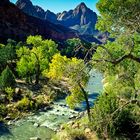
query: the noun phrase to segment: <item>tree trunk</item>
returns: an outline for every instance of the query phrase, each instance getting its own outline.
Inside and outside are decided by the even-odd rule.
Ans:
[[[36,85],[39,84],[40,71],[40,65],[38,64],[36,72],[36,79],[35,83]]]
[[[91,122],[91,118],[90,109],[90,105],[88,99],[87,93],[86,92],[82,86],[83,85],[79,84],[80,87],[84,95],[84,96],[86,103],[86,107],[88,116],[89,122]]]
[[[37,69],[36,70],[36,74],[35,79],[36,79],[35,83],[36,85],[39,84],[40,71],[40,66],[39,59],[36,53],[32,52],[35,56],[36,58],[36,65]]]
[[[32,76],[30,74],[30,82],[32,85]]]

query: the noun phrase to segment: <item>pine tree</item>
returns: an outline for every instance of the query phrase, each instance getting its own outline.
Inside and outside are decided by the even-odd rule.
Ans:
[[[5,70],[4,69],[1,75],[0,82],[1,87],[0,85],[0,87],[3,89],[7,87],[14,87],[16,82],[15,83],[15,78],[12,72],[8,66],[7,66]]]

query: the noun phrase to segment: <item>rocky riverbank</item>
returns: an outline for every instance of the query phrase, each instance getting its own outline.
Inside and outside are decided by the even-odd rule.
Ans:
[[[83,133],[87,127],[84,126],[82,131],[76,126],[80,125],[81,127],[81,123],[77,125],[77,121],[75,124],[75,120],[79,120],[84,114],[83,112],[85,109],[85,105],[83,102],[76,110],[78,111],[71,110],[67,105],[64,98],[56,101],[55,102],[50,104],[51,106],[50,105],[51,108],[44,107],[36,112],[27,115],[27,116],[20,119],[9,122],[10,126],[1,125],[0,130],[0,140],[29,140],[31,137],[31,140],[40,140],[38,139],[45,140],[50,140],[56,133],[63,133],[63,129],[65,132],[65,130],[62,124],[69,124],[69,128],[75,132],[79,131],[78,132],[78,133],[82,132],[83,135]],[[92,105],[97,96],[97,93],[102,89],[102,85],[101,83],[102,77],[101,75],[97,73],[93,78],[92,76],[88,84],[87,89],[89,92],[89,100],[91,104]],[[43,90],[43,92],[45,91],[49,91],[47,90]],[[71,126],[70,124],[72,124],[72,128]],[[82,121],[85,122],[87,121]]]
[[[35,113],[33,113],[19,120],[9,121],[9,123],[7,123],[11,126],[7,126],[7,135],[4,135],[0,137],[0,140],[7,140],[7,136],[8,137],[12,140],[14,140],[17,138],[21,140],[29,139],[30,138],[34,138],[43,140],[45,138],[48,140],[58,131],[61,125],[74,119],[80,117],[81,113],[77,111],[71,110],[66,104],[64,99],[62,99],[52,104],[50,109],[44,110],[40,110],[39,112]],[[37,133],[33,132],[36,130]],[[48,134],[49,131],[49,136]],[[43,131],[43,135],[42,133]]]

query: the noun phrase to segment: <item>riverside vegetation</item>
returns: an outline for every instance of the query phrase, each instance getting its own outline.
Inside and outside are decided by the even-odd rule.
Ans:
[[[30,111],[34,111],[40,108],[48,107],[49,105],[57,95],[67,93],[66,100],[67,104],[72,108],[76,108],[76,105],[84,101],[86,102],[87,113],[81,118],[62,126],[60,131],[51,139],[56,140],[92,140],[96,139],[125,140],[129,139],[136,140],[140,139],[140,80],[140,16],[139,12],[140,6],[139,0],[125,0],[127,1],[119,0],[99,0],[97,7],[100,12],[100,16],[97,25],[96,25],[99,30],[110,33],[110,37],[115,38],[114,41],[107,41],[105,44],[99,45],[92,44],[88,49],[87,54],[91,51],[95,50],[92,59],[84,57],[80,60],[78,56],[73,58],[75,45],[78,39],[67,40],[66,44],[69,46],[61,52],[59,52],[57,44],[51,40],[45,40],[40,36],[28,36],[26,43],[17,43],[9,39],[6,45],[0,44],[0,69],[1,73],[0,82],[1,93],[0,116],[1,121],[4,121],[8,119],[14,119],[20,116],[18,114],[24,114]],[[89,71],[94,68],[103,74],[103,90],[98,97],[91,109],[88,99],[88,93],[85,88],[89,79]],[[60,91],[56,90],[56,86],[60,87]]]

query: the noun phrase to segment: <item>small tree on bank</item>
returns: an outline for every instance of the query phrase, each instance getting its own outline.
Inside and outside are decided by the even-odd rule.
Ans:
[[[89,121],[91,120],[90,111],[90,107],[88,99],[88,94],[85,90],[85,88],[89,79],[88,69],[85,65],[83,60],[75,58],[70,58],[72,59],[65,57],[67,56],[62,56],[59,54],[57,54],[53,56],[52,63],[51,62],[49,71],[47,74],[48,77],[56,80],[65,81],[65,82],[71,93],[71,94],[67,96],[66,100],[68,104],[71,108],[75,108],[77,104],[78,104],[84,101],[86,102],[86,107],[89,120]]]
[[[2,73],[0,79],[0,88],[4,89],[8,87],[14,87],[16,82],[15,83],[15,78],[11,70],[10,70],[8,66],[6,68]]]

